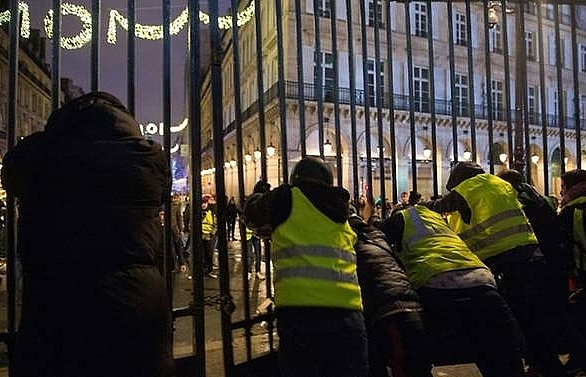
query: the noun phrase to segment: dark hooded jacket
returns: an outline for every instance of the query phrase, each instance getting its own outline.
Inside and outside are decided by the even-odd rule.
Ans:
[[[348,221],[359,238],[355,246],[357,258],[357,272],[363,300],[365,322],[368,327],[373,327],[375,322],[392,315],[408,312],[419,312],[423,310],[418,296],[407,277],[401,263],[395,256],[391,247],[385,238],[384,233],[375,227],[367,224],[357,215],[351,215]]]
[[[21,260],[23,275],[22,316],[15,349],[14,368],[17,376],[168,376],[172,374],[172,347],[170,333],[170,309],[163,279],[157,266],[159,255],[158,209],[169,196],[169,167],[160,145],[144,139],[135,120],[116,98],[106,93],[94,92],[74,100],[52,113],[44,130],[24,138],[3,159],[2,186],[18,199],[18,254]]]

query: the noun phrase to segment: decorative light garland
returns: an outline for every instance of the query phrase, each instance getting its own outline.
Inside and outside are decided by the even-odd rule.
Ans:
[[[83,6],[70,3],[62,3],[61,12],[63,16],[72,15],[77,16],[81,23],[81,30],[78,35],[71,37],[61,36],[60,44],[61,48],[71,50],[81,48],[91,41],[92,29],[92,19],[91,12]],[[128,31],[128,19],[118,11],[114,9],[109,12],[109,21],[107,35],[107,42],[115,45],[117,41],[117,22],[124,30]],[[163,25],[149,25],[135,24],[135,37],[148,40],[158,40],[163,38]],[[30,37],[30,15],[28,3],[19,2],[19,10],[22,14],[21,35],[24,39]],[[177,35],[189,22],[188,8],[186,7],[176,19],[170,22],[170,35]],[[237,13],[237,26],[242,26],[249,22],[254,16],[255,5],[253,0],[248,5],[243,11]],[[53,10],[49,10],[44,19],[45,33],[50,40],[53,36]],[[230,29],[232,25],[232,15],[218,17],[218,25],[220,29]],[[10,22],[10,9],[0,13],[0,25]],[[199,15],[200,22],[206,25],[210,23],[210,16],[200,10]]]
[[[30,16],[29,7],[27,3],[19,2],[19,10],[21,13],[21,29],[20,33],[23,38],[30,38]],[[10,10],[7,10],[0,13],[0,25],[6,23],[10,23]]]

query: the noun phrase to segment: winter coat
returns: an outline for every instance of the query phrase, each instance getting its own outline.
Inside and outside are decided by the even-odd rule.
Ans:
[[[357,272],[362,294],[365,320],[368,327],[372,327],[376,321],[398,313],[410,312],[423,310],[418,296],[407,277],[402,265],[395,255],[383,233],[375,227],[367,225],[359,216],[355,215],[350,217],[348,221],[359,238],[355,246],[357,258]]]
[[[117,99],[105,93],[90,93],[69,103],[52,113],[44,131],[25,137],[3,159],[2,180],[3,188],[18,198],[18,249],[23,271],[22,314],[12,360],[16,376],[128,376],[159,377],[172,375],[173,368],[170,308],[165,289],[165,282],[158,269],[159,230],[158,209],[169,196],[170,182],[169,166],[160,145],[144,139],[135,120]]]

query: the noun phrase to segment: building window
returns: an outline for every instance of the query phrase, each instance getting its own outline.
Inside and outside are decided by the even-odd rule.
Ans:
[[[553,113],[557,118],[559,104],[558,103],[558,91],[556,90],[554,90],[553,95]]]
[[[381,98],[383,94],[384,90],[384,62],[381,61],[379,65],[380,69],[380,73],[378,81],[376,79],[376,69],[374,60],[369,59],[367,62],[367,82],[369,98],[369,105],[374,105],[378,104],[377,98]],[[378,94],[376,90],[378,84]]]
[[[419,67],[414,67],[414,73],[413,77],[414,83],[414,107],[415,111],[422,112],[429,112],[429,71],[427,68]]]
[[[580,119],[584,120],[585,118],[586,120],[586,95],[581,95],[580,100]]]
[[[527,101],[528,101],[527,105],[529,122],[532,124],[536,124],[536,117],[537,119],[536,112],[536,88],[532,86],[528,86],[527,91]]]
[[[493,52],[501,54],[503,53],[502,40],[502,34],[501,27],[498,23],[492,28],[490,29],[489,34],[489,41],[490,51]]]
[[[497,120],[504,120],[503,103],[503,82],[499,80],[491,80],[491,95],[493,106],[493,118]]]
[[[585,45],[581,45],[580,48],[580,64],[581,70],[582,72],[586,72],[586,47]]]
[[[455,32],[456,44],[462,46],[467,46],[468,42],[467,33],[467,22],[466,15],[461,13],[456,13]]]
[[[324,99],[329,102],[333,102],[334,98],[335,82],[335,71],[333,66],[334,60],[334,54],[326,52],[322,52],[319,59],[321,66],[321,71],[317,64],[318,58],[317,53],[314,54],[314,81],[317,82],[317,78],[321,77],[323,92]]]
[[[454,104],[457,116],[468,116],[468,103],[469,89],[468,78],[466,74],[455,73],[455,97],[456,103]]]
[[[378,27],[384,30],[383,13],[382,0],[377,0],[376,3],[376,16],[378,19]],[[369,26],[374,26],[375,24],[375,7],[374,0],[369,0],[368,7]]]
[[[414,3],[415,34],[416,36],[425,37],[428,35],[427,22],[428,15],[427,14],[428,10],[427,9],[427,5],[423,3]]]
[[[335,1],[333,0],[315,0],[318,4],[318,15],[321,17],[329,18],[331,17],[330,8],[330,1]]]
[[[534,36],[533,32],[527,31],[525,33],[526,52],[526,56],[528,60],[535,61],[535,51]]]
[[[525,12],[528,14],[532,15],[536,15],[537,13],[537,7],[536,2],[528,2],[524,4]]]
[[[545,5],[546,9],[546,18],[550,20],[554,20],[554,5],[550,4],[546,4],[548,5]]]

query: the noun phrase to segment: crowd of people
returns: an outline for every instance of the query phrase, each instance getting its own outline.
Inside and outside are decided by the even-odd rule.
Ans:
[[[580,375],[586,366],[586,333],[583,319],[586,252],[586,170],[572,170],[562,175],[562,198],[559,209],[551,199],[540,194],[516,170],[507,170],[497,176],[486,172],[475,162],[461,162],[453,168],[447,184],[448,194],[425,201],[415,192],[403,193],[404,201],[396,205],[381,205],[362,196],[354,205],[345,189],[334,186],[332,172],[323,160],[307,156],[294,167],[290,182],[272,190],[266,182],[258,182],[244,210],[246,224],[272,243],[280,367],[283,376],[406,376],[431,376],[433,366],[474,362],[484,377],[531,376],[554,377]],[[559,355],[570,355],[563,363]]]
[[[294,166],[289,183],[273,188],[261,179],[240,207],[233,198],[227,198],[226,241],[237,241],[236,227],[245,247],[248,278],[265,279],[261,271],[261,240],[271,245],[281,377],[431,377],[433,365],[475,363],[484,377],[559,377],[583,373],[586,366],[586,170],[576,169],[562,174],[562,197],[559,205],[536,191],[518,171],[506,170],[494,176],[472,161],[455,164],[447,183],[447,195],[424,201],[417,192],[401,193],[402,202],[394,206],[362,198],[352,204],[348,190],[334,185],[330,165],[316,157],[304,157]],[[178,271],[186,274],[192,257],[190,219],[194,212],[180,195],[172,195],[170,232],[166,232],[164,205],[171,195],[170,169],[162,147],[142,136],[137,122],[116,97],[104,92],[93,92],[72,101],[52,113],[44,130],[25,137],[4,157],[1,175],[3,188],[17,199],[17,251],[22,269],[22,312],[18,329],[10,345],[11,368],[15,376],[117,376],[170,377],[175,374],[172,345],[172,316],[167,277]],[[213,258],[218,226],[213,195],[201,197],[201,261],[206,277],[215,278]],[[173,246],[166,261],[160,260],[167,240]],[[570,355],[563,364],[559,354]]]

